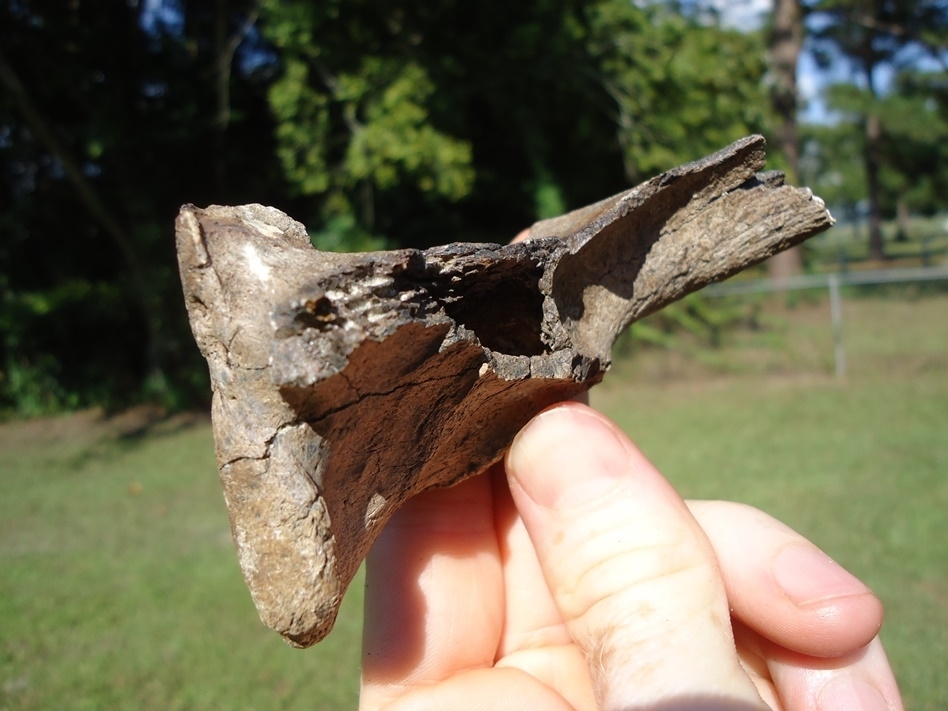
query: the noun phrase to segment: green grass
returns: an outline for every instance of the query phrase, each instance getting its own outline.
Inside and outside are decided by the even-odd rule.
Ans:
[[[0,709],[169,709],[350,709],[356,707],[362,596],[358,583],[351,589],[336,629],[326,641],[307,651],[292,650],[259,623],[238,569],[216,476],[208,423],[169,421],[138,436],[117,436],[114,429],[88,415],[0,426]],[[884,638],[908,705],[912,710],[948,709],[948,677],[943,660],[948,640],[948,297],[926,296],[910,299],[848,298],[844,304],[850,376],[844,383],[832,378],[832,350],[825,302],[807,302],[792,310],[763,308],[761,330],[728,336],[723,350],[697,361],[681,355],[649,350],[617,366],[592,401],[616,419],[687,496],[745,500],[774,514],[807,535],[873,586],[888,607]]]
[[[187,709],[353,709],[357,698],[362,587],[354,585],[335,635],[308,653],[292,649],[260,624],[238,569],[216,473],[210,429],[206,423],[130,439],[96,439],[94,422],[54,439],[32,432],[25,437],[4,440],[0,480],[4,492],[0,508],[0,709]]]

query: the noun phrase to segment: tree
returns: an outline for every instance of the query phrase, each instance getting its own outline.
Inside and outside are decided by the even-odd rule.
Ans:
[[[311,225],[345,225],[353,234],[384,235],[395,244],[431,244],[455,239],[499,241],[533,221],[536,211],[559,212],[567,202],[588,201],[621,187],[621,167],[611,123],[600,107],[609,100],[589,78],[589,63],[582,50],[582,17],[575,3],[550,0],[523,7],[491,0],[474,7],[434,0],[385,6],[367,1],[317,5],[306,2],[267,2],[261,30],[281,55],[280,75],[270,91],[270,102],[278,122],[279,151],[288,181],[299,194],[310,196],[311,210],[303,216]],[[596,175],[590,175],[588,165],[597,164]],[[583,153],[582,168],[575,161]]]
[[[944,209],[948,184],[948,75],[944,72],[921,72],[908,70],[895,77],[891,91],[883,99],[873,100],[865,90],[851,84],[841,84],[830,87],[827,94],[830,104],[844,119],[833,125],[804,127],[801,165],[802,179],[831,204],[841,209],[854,221],[860,216],[857,206],[865,200],[865,134],[858,119],[865,114],[870,104],[878,113],[882,130],[880,184],[881,208],[885,216],[897,218],[900,238],[904,238],[908,231],[907,217],[910,212],[933,214]]]
[[[870,216],[870,255],[881,260],[885,255],[881,229],[883,204],[882,186],[883,132],[878,102],[882,99],[883,91],[880,85],[880,73],[883,68],[895,68],[916,62],[922,56],[937,59],[944,67],[948,54],[948,6],[939,0],[818,0],[807,4],[814,49],[826,65],[836,56],[847,60],[868,96],[861,119],[865,132],[864,161]]]
[[[255,77],[237,67],[229,81],[230,103],[238,108],[225,128],[219,123],[218,94],[204,89],[220,67],[209,22],[181,10],[148,17],[144,4],[91,1],[62,7],[36,2],[0,2],[0,137],[0,226],[5,234],[0,242],[0,407],[37,412],[64,406],[123,403],[149,395],[170,403],[196,379],[202,392],[205,383],[184,322],[169,231],[176,209],[184,202],[234,201],[280,195],[281,177],[273,158],[265,96],[254,88]],[[225,155],[222,173],[241,174],[245,184],[224,194],[215,180],[219,127],[245,145]],[[234,2],[227,24],[236,32],[247,9]]]
[[[764,70],[759,37],[725,29],[656,4],[643,5],[616,0],[586,3],[564,0],[546,0],[523,7],[492,0],[472,8],[443,0],[379,7],[372,1],[321,4],[271,1],[264,4],[262,32],[281,53],[281,74],[270,92],[285,173],[296,191],[313,197],[311,222],[323,224],[346,217],[352,230],[384,235],[401,245],[445,240],[430,225],[448,226],[453,238],[501,240],[535,219],[598,199],[675,164],[697,157],[765,126],[761,80]]]
[[[851,220],[855,222],[859,216],[858,206],[865,201],[865,167],[862,159],[864,135],[859,124],[845,121],[832,124],[805,125],[801,127],[800,175],[802,183],[809,186],[830,205],[840,210]]]
[[[934,72],[902,71],[894,78],[892,91],[879,105],[880,120],[883,127],[883,162],[886,169],[881,177],[888,209],[892,209],[893,201],[899,229],[898,237],[905,240],[908,230],[908,216],[911,211],[929,214],[945,207],[945,197],[948,193],[948,71]]]
[[[799,183],[799,140],[797,126],[798,98],[797,69],[804,38],[803,9],[799,0],[773,0],[772,25],[770,33],[771,103],[778,121],[777,131],[779,147],[785,159],[789,181],[794,184]],[[768,261],[768,270],[772,279],[781,280],[802,272],[802,247],[795,247],[776,255]]]
[[[536,219],[598,200],[661,170],[697,158],[766,126],[761,37],[721,28],[712,16],[623,0],[542,0],[527,4],[488,0],[475,5],[442,0],[416,2],[265,0],[162,0],[136,4],[97,0],[60,6],[35,0],[0,0],[0,354],[0,410],[35,411],[100,404],[117,406],[149,395],[171,404],[206,392],[206,373],[194,350],[184,317],[170,234],[173,217],[182,203],[269,203],[303,219],[322,248],[428,245],[453,241],[505,241]]]
[[[763,79],[766,69],[762,36],[722,27],[716,14],[707,12],[703,6],[655,3],[638,8],[632,3],[607,1],[594,4],[588,12],[590,29],[587,47],[595,62],[595,76],[614,102],[616,135],[622,149],[627,181],[633,184],[676,163],[713,150],[740,135],[767,131],[769,118]]]

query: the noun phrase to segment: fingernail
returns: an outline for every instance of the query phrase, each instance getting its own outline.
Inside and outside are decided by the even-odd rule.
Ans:
[[[856,678],[840,678],[829,683],[819,696],[819,707],[821,711],[886,711],[890,708],[880,691],[874,686],[865,680]]]
[[[507,459],[508,471],[524,491],[535,503],[548,508],[577,505],[604,495],[615,488],[616,482],[626,474],[629,462],[628,451],[613,428],[593,412],[582,406],[559,406],[538,415],[518,434],[511,446]]]
[[[871,593],[869,588],[820,550],[800,545],[787,545],[780,551],[774,563],[774,574],[776,582],[793,602],[801,606],[810,605],[841,597]]]

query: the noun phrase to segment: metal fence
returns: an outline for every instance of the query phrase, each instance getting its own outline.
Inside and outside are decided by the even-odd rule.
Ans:
[[[710,285],[702,292],[709,297],[732,296],[814,289],[827,289],[829,293],[834,349],[834,362],[836,377],[843,378],[846,373],[846,359],[843,341],[843,320],[841,287],[852,285],[871,285],[948,280],[948,264],[935,267],[900,268],[801,275],[778,280],[766,279],[751,281],[734,281]]]

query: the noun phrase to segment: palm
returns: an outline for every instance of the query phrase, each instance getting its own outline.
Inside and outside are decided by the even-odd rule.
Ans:
[[[391,684],[426,687],[435,682],[466,683],[465,677],[476,676],[476,693],[507,699],[528,694],[524,707],[594,709],[595,703],[585,661],[573,642],[548,590],[531,543],[511,499],[501,465],[454,488],[426,492],[414,499],[396,515],[369,558],[367,593],[363,707],[374,708],[390,700]]]

